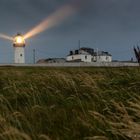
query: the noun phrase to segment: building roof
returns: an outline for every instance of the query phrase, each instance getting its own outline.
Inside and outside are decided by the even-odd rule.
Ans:
[[[100,56],[111,56],[113,55],[109,54],[109,52],[99,51],[98,54]]]
[[[38,63],[59,63],[66,62],[66,59],[64,58],[50,58],[46,59],[41,59],[36,62]]]

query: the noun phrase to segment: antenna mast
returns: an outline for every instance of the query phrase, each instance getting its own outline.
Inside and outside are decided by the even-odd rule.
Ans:
[[[79,47],[79,51],[81,47],[81,41],[79,40],[78,45]]]

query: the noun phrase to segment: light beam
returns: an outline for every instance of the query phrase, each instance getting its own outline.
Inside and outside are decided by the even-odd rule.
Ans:
[[[0,38],[8,40],[13,41],[13,37],[8,36],[4,34],[1,34],[0,32]]]
[[[73,6],[69,5],[66,5],[62,7],[61,8],[51,15],[46,19],[42,21],[39,25],[35,26],[34,28],[24,35],[24,37],[25,39],[30,38],[50,28],[59,24],[65,20],[67,18],[72,15],[76,12],[76,10]]]

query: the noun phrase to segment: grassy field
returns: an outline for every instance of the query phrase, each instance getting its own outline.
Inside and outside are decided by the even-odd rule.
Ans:
[[[140,68],[41,68],[1,67],[0,70],[0,140],[140,140]]]

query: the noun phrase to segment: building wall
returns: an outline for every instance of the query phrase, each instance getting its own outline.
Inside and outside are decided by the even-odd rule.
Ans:
[[[85,54],[78,54],[76,55],[67,56],[66,60],[69,61],[74,61],[79,60],[83,62],[92,62],[92,58],[94,57],[88,54],[87,55]]]
[[[89,55],[81,55],[81,58],[82,62],[92,62],[92,60],[93,56]]]
[[[81,59],[80,55],[69,55],[71,56],[67,56],[66,60],[69,61],[80,60]]]
[[[112,62],[112,56],[96,56],[96,61],[99,62]]]
[[[79,60],[83,62],[112,62],[112,56],[95,56],[83,54],[79,54],[75,55],[67,56],[66,60],[69,61],[74,61]]]

